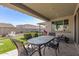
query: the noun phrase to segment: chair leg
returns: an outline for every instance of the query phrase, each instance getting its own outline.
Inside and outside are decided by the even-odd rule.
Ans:
[[[34,47],[32,44],[31,46],[32,50]]]
[[[28,48],[32,48],[33,49],[34,48],[33,45],[29,44],[28,47]]]
[[[58,50],[58,53],[60,53],[59,46],[57,50]]]
[[[29,43],[27,46],[28,49],[31,49],[29,47]]]
[[[57,49],[55,49],[55,54],[57,57]]]
[[[45,48],[44,46],[43,55],[45,55],[45,50],[46,46]]]
[[[50,47],[47,48],[50,49]]]

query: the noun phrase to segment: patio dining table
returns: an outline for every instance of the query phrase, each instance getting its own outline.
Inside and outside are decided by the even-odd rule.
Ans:
[[[56,37],[52,36],[38,36],[40,37],[36,37],[28,40],[28,42],[31,44],[39,46],[38,47],[39,55],[42,56],[41,51],[41,46],[47,44],[48,43]]]

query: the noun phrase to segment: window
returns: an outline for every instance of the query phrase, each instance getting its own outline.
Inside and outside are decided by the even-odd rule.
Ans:
[[[51,23],[55,26],[52,28],[56,31],[63,31],[68,30],[68,26],[69,22],[68,19],[64,19],[66,20],[54,21]]]

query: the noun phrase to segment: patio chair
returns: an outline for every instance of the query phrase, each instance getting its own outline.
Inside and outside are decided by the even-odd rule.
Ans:
[[[18,51],[18,56],[30,56],[34,54],[32,53],[34,53],[38,50],[34,49],[29,48],[31,49],[25,48],[25,47],[23,43],[24,42],[21,42],[15,39],[11,39],[11,40],[15,45]]]
[[[67,37],[63,35],[61,36],[61,40],[65,42],[65,43],[69,43],[70,40],[69,37]]]
[[[26,41],[32,38],[32,35],[30,34],[26,34],[28,33],[24,34],[24,39],[26,39]],[[27,42],[26,44],[28,44],[28,48],[31,47],[29,48],[34,48],[34,45],[32,45]]]
[[[49,35],[52,36],[56,36],[56,33],[52,32],[49,32]]]
[[[55,51],[56,57],[58,55],[59,51],[59,44],[60,40],[57,36],[56,38],[52,40],[52,41],[45,45],[43,52],[44,56],[45,54],[45,49],[46,47],[51,48],[53,48]],[[57,54],[57,52],[58,52],[58,53]]]

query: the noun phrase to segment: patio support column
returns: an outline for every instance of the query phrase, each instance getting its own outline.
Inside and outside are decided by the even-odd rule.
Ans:
[[[76,43],[79,44],[79,11],[77,11],[76,16]]]
[[[41,27],[39,23],[39,32],[41,32],[41,28],[40,30]]]
[[[52,32],[52,25],[51,21],[47,22],[46,23],[46,29],[48,33],[51,32]]]
[[[77,16],[78,20],[77,18],[78,22],[78,26],[77,24],[78,30],[78,45],[79,43],[79,7],[78,9],[77,13],[78,12]]]

